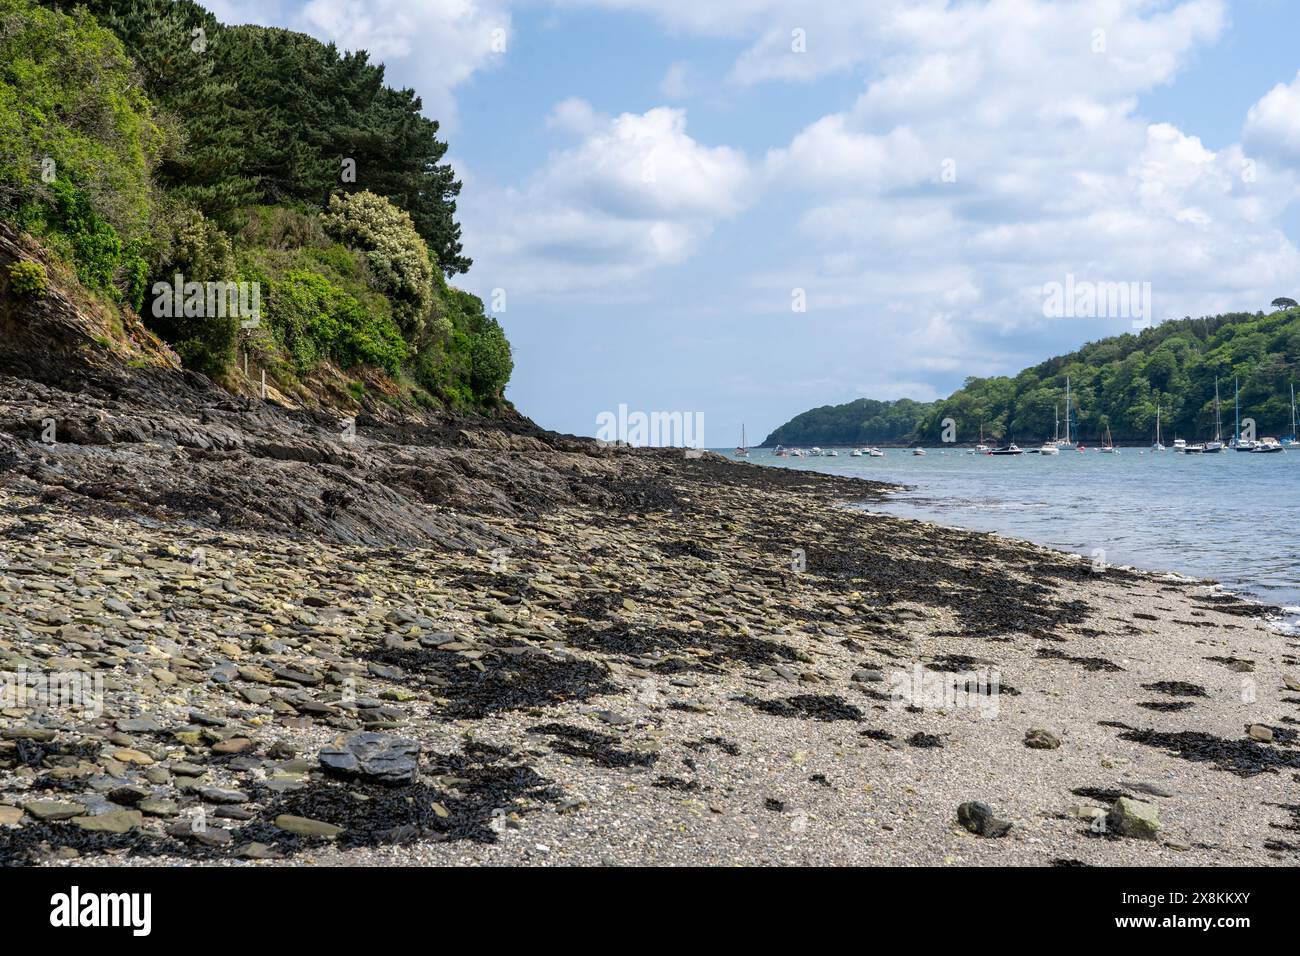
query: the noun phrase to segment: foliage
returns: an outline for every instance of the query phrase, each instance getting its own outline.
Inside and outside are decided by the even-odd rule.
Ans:
[[[1290,385],[1300,380],[1300,310],[1290,309],[1270,314],[1232,314],[1167,322],[1134,334],[1126,334],[1090,343],[1070,354],[1053,358],[1011,377],[972,378],[945,400],[929,404],[861,401],[807,411],[772,433],[764,444],[858,444],[893,441],[942,442],[945,418],[956,422],[957,442],[972,442],[981,437],[1030,443],[1054,437],[1059,414],[1064,434],[1066,376],[1072,381],[1072,435],[1090,442],[1102,437],[1109,426],[1115,441],[1152,441],[1158,405],[1164,438],[1213,436],[1215,380],[1219,379],[1224,436],[1230,436],[1233,426],[1234,379],[1240,379],[1242,416],[1255,419],[1259,435],[1290,432]]]
[[[861,399],[839,406],[824,406],[802,413],[770,434],[764,444],[811,445],[857,445],[909,441],[918,424],[934,406],[907,399],[884,401]]]
[[[490,405],[498,401],[513,369],[513,361],[509,344],[496,320],[484,313],[481,299],[460,290],[439,285],[439,307],[450,330],[446,337],[428,342],[418,354],[415,363],[415,378],[422,386],[455,407]]]
[[[300,371],[306,371],[326,357],[345,368],[360,364],[376,365],[395,375],[408,355],[407,346],[390,315],[377,315],[323,276],[307,270],[293,270],[272,285],[269,296],[268,315],[275,334]]]
[[[170,295],[178,274],[183,282],[236,282],[240,279],[230,239],[216,224],[197,209],[182,202],[169,202],[156,225],[158,233],[158,253],[153,272],[165,286],[160,295]],[[172,344],[186,366],[212,376],[219,375],[233,358],[238,334],[238,319],[233,316],[187,316],[183,314],[166,315],[157,307],[144,311],[146,321],[155,332]]]
[[[44,268],[40,263],[27,261],[17,261],[12,264],[8,271],[11,290],[16,294],[25,297],[37,298],[45,295],[48,290],[48,278]]]
[[[514,363],[503,332],[478,299],[448,286],[445,277],[468,269],[454,216],[460,184],[443,158],[447,149],[413,91],[390,88],[364,51],[344,53],[299,33],[251,26],[226,27],[191,0],[0,0],[0,214],[33,233],[73,266],[82,284],[133,305],[191,368],[218,377],[233,363],[239,332],[237,316],[166,315],[176,274],[185,282],[259,282],[265,321],[246,343],[270,366],[296,376],[323,362],[374,366],[399,379],[420,383],[417,398],[477,408],[500,401]],[[151,283],[162,283],[150,309],[144,305]]]
[[[141,310],[148,277],[148,266],[142,253],[144,242],[139,239],[124,243],[116,230],[93,210],[87,192],[61,178],[47,185],[49,202],[31,201],[19,211],[16,219],[28,231],[43,237],[52,248],[72,264],[81,282],[88,287],[108,293],[114,301],[129,302],[137,311]]]
[[[68,15],[38,7],[27,0],[0,0],[0,211],[33,217],[33,206],[51,202],[54,185],[75,183],[88,209],[129,242],[143,235],[150,219],[152,192],[150,173],[167,141],[119,40],[80,9]]]
[[[440,269],[448,276],[467,271],[471,263],[462,253],[455,201],[462,186],[443,159],[448,145],[437,138],[438,123],[421,115],[422,102],[410,89],[398,90],[384,85],[384,66],[371,64],[365,51],[343,53],[304,34],[256,26],[223,27],[208,11],[190,0],[43,0],[47,5],[67,9],[85,3],[98,20],[116,32],[140,65],[148,94],[177,121],[185,144],[169,154],[159,174],[163,184],[219,222],[248,203],[324,205],[333,190],[370,189],[408,210]],[[342,179],[343,159],[355,162],[355,181]]]
[[[391,297],[402,331],[414,337],[424,330],[433,298],[432,269],[424,242],[415,230],[410,215],[381,196],[367,191],[350,195],[336,194],[330,197],[329,212],[322,218],[326,230],[345,244],[364,253],[381,290]]]

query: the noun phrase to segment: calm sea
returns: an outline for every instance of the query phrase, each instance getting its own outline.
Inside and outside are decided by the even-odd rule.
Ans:
[[[1293,624],[1300,622],[1300,451],[1262,456],[1228,451],[1215,455],[1187,455],[1126,447],[1117,455],[1063,450],[1059,456],[993,457],[971,454],[964,449],[928,449],[924,457],[914,456],[910,449],[886,449],[886,458],[850,457],[847,448],[836,458],[777,459],[768,449],[755,449],[748,460],[757,464],[819,471],[884,480],[908,486],[883,503],[869,505],[869,509],[969,529],[997,532],[1117,564],[1217,580],[1229,588],[1288,609]]]

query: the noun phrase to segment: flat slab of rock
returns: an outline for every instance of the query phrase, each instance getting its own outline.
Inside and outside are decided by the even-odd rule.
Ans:
[[[274,824],[277,828],[299,836],[331,839],[342,833],[344,828],[321,821],[287,814],[283,814],[275,818]]]
[[[140,825],[143,819],[143,814],[136,810],[123,810],[100,814],[73,817],[70,823],[86,831],[119,834],[125,833]]]
[[[414,783],[417,777],[420,746],[416,741],[368,731],[351,734],[341,745],[322,749],[319,755],[320,764],[327,773],[335,776],[352,779],[356,778],[395,786]]]
[[[85,813],[86,807],[81,804],[49,800],[36,800],[26,803],[23,807],[27,814],[39,820],[50,821],[67,820]]]

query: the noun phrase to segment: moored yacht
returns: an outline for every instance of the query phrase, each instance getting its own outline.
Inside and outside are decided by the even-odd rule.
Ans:
[[[1225,444],[1222,439],[1222,426],[1220,412],[1219,381],[1216,376],[1215,391],[1215,437],[1212,441],[1204,443],[1201,449],[1203,453],[1219,453],[1224,450]]]

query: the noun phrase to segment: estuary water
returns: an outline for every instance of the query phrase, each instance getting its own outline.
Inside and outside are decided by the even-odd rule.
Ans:
[[[1227,451],[1212,455],[1191,455],[1124,447],[1115,455],[1064,450],[1057,456],[990,457],[959,448],[931,448],[920,458],[909,449],[887,449],[885,458],[850,457],[849,449],[838,449],[839,457],[777,458],[770,449],[754,448],[748,460],[756,464],[819,471],[888,481],[907,486],[884,502],[870,504],[869,510],[1016,537],[1116,564],[1217,580],[1227,588],[1287,609],[1292,624],[1300,622],[1300,450],[1265,456]]]

